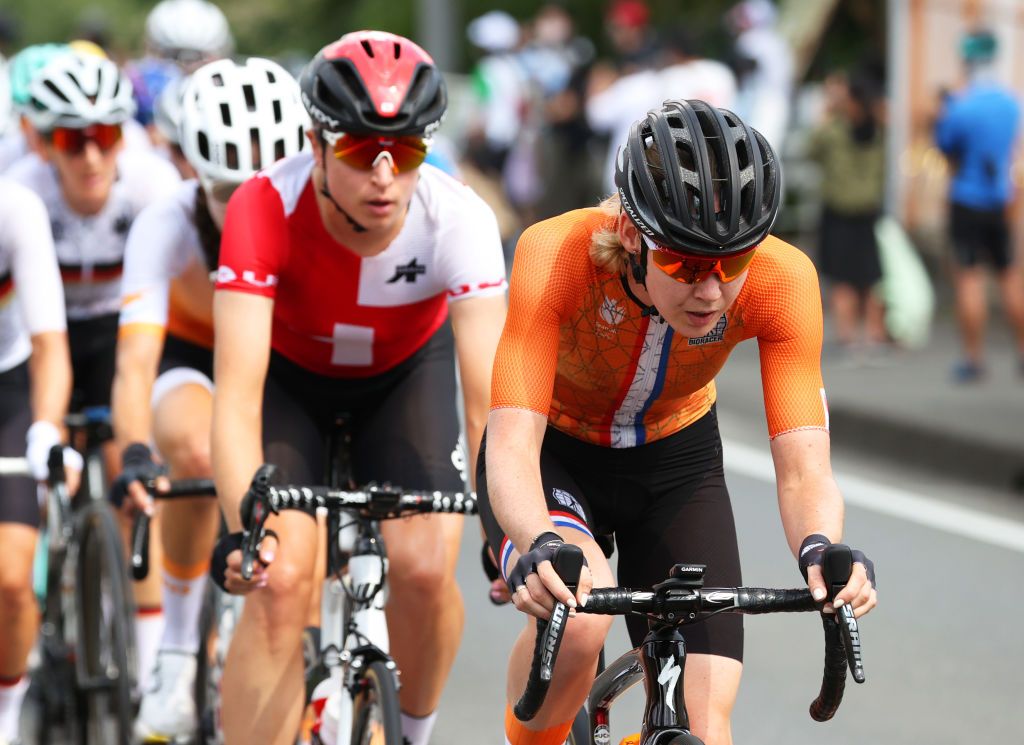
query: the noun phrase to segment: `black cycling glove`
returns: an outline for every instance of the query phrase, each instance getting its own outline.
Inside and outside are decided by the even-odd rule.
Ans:
[[[231,552],[242,549],[244,535],[242,531],[222,535],[215,545],[213,552],[209,571],[211,579],[225,592],[229,592],[226,586],[227,557]]]
[[[521,555],[509,575],[507,582],[510,592],[514,595],[518,587],[525,586],[527,577],[531,574],[536,573],[538,565],[546,561],[552,561],[558,548],[564,545],[564,540],[555,532],[545,532],[536,538],[527,553]]]
[[[798,560],[801,573],[806,582],[808,578],[808,566],[821,566],[825,548],[832,543],[826,536],[819,534],[811,534],[805,538],[801,545]],[[873,562],[865,556],[861,550],[851,550],[853,562],[863,564],[865,568],[867,577],[873,587],[877,587]]]
[[[120,509],[127,494],[128,485],[137,480],[143,484],[154,479],[164,472],[162,467],[154,462],[150,448],[143,443],[133,443],[126,447],[122,454],[122,472],[112,483],[110,491],[110,501]]]

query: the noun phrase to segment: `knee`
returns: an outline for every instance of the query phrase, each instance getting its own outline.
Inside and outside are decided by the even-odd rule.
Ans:
[[[31,606],[34,601],[32,587],[32,574],[30,566],[26,571],[24,562],[14,561],[9,564],[0,561],[0,607],[7,609],[14,613],[19,613]]]
[[[157,443],[158,448],[168,464],[174,477],[179,478],[205,478],[210,476],[212,472],[209,437],[194,433],[184,433],[169,437]]]
[[[415,598],[416,608],[425,613],[445,605],[451,592],[458,589],[453,576],[449,575],[443,562],[433,562],[406,556],[406,561],[390,562],[388,578],[388,582],[391,587],[392,597],[401,598]]]
[[[311,568],[283,557],[279,557],[269,568],[269,581],[266,587],[259,590],[247,597],[246,610],[251,604],[271,639],[278,635],[285,639],[290,633],[298,634],[304,626],[308,617],[308,610],[312,595],[313,580]]]
[[[612,622],[612,616],[592,616],[578,614],[569,621],[558,655],[559,667],[563,669],[587,670],[593,675],[593,667],[600,654]]]

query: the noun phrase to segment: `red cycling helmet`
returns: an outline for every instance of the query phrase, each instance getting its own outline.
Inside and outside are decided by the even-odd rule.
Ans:
[[[357,134],[374,134],[408,135],[429,134],[440,122],[447,108],[447,94],[443,77],[431,58],[421,47],[404,37],[382,31],[360,31],[350,33],[323,48],[307,65],[300,77],[302,99],[316,129]]]

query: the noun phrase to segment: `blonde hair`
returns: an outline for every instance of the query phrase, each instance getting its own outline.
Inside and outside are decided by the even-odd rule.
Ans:
[[[610,220],[592,234],[589,255],[592,261],[596,266],[605,271],[618,274],[625,273],[628,266],[628,253],[622,243],[618,233],[618,218],[621,212],[621,202],[617,192],[602,201],[598,206]]]

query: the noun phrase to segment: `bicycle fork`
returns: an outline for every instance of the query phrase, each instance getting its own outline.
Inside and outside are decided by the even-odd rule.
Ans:
[[[367,666],[377,658],[386,661],[391,669],[395,667],[388,654],[389,639],[384,610],[387,598],[385,582],[387,560],[377,539],[361,535],[357,541],[357,552],[347,560],[347,572],[343,577],[336,574],[326,580],[321,602],[321,652],[323,664],[329,671],[330,687],[322,722],[336,722],[336,732],[331,732],[329,724],[321,730],[321,740],[328,745],[351,745],[353,717],[353,695]]]

